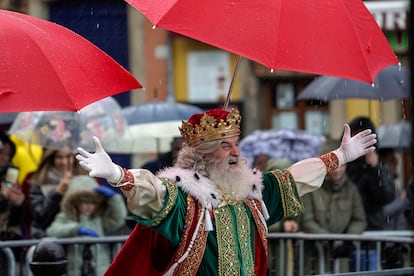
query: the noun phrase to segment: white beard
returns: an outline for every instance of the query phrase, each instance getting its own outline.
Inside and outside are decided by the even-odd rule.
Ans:
[[[237,201],[245,199],[251,191],[251,173],[250,169],[247,165],[247,162],[241,158],[234,157],[230,157],[223,160],[215,160],[210,163],[208,168],[209,176],[210,180],[217,185],[218,189],[228,198]],[[229,165],[229,160],[237,161],[237,167],[234,168]]]

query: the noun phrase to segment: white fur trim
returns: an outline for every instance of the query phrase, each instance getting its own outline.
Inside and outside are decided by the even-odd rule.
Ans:
[[[191,170],[187,170],[173,167],[160,171],[157,176],[169,179],[175,182],[177,186],[181,188],[185,192],[196,198],[203,208],[211,209],[217,208],[221,202],[219,199],[220,195],[216,188],[216,185],[209,179]],[[247,198],[262,200],[262,192],[263,188],[262,179],[262,174],[259,170],[254,173],[252,172],[250,176],[251,190]],[[197,174],[197,177],[194,175]]]

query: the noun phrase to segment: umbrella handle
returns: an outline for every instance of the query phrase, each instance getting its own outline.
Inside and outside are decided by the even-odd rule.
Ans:
[[[234,70],[231,81],[227,94],[223,108],[225,110],[227,110],[229,105],[232,92],[232,91],[236,77],[239,66],[240,61],[241,57],[240,54],[237,58],[236,64]]]

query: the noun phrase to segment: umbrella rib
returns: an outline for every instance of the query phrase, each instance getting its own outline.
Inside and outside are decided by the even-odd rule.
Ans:
[[[365,68],[364,69],[371,80],[371,83],[373,83],[374,76],[377,74],[378,74],[378,69],[373,76],[370,75],[369,66],[368,62],[367,61],[366,55],[360,54],[365,64]],[[361,49],[360,53],[363,53],[365,49],[361,48],[363,47],[361,41],[360,36],[359,38],[358,33],[355,29],[355,25],[353,24],[351,24],[353,32],[359,43],[358,44]],[[341,1],[341,3],[344,7],[345,12],[346,10],[346,15],[349,21],[353,21],[351,20],[352,16],[350,14],[349,10],[345,7],[344,2],[345,1]],[[362,8],[366,9],[366,5],[361,2],[363,7]],[[367,50],[368,52],[368,49]]]

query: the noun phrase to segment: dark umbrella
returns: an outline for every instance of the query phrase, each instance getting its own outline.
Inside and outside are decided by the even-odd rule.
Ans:
[[[319,77],[310,83],[301,93],[296,100],[309,100],[311,99],[325,101],[340,99],[356,98],[384,100],[397,99],[404,99],[409,97],[410,81],[410,73],[408,69],[397,65],[393,65],[385,68],[377,75],[373,84],[354,80],[325,76]]]
[[[395,124],[388,124],[380,125],[376,130],[378,137],[378,147],[381,148],[408,149],[411,147],[411,137],[412,139],[411,130],[411,124],[407,121],[402,121]]]

